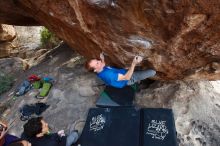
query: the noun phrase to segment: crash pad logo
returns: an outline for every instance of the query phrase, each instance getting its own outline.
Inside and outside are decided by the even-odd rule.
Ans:
[[[90,131],[94,131],[95,132],[99,131],[103,129],[106,121],[102,114],[99,115],[95,117],[92,117],[92,120],[90,122]]]
[[[168,133],[169,133],[167,128],[165,124],[166,122],[167,121],[162,121],[152,120],[151,123],[148,124],[148,126],[146,134],[148,135],[152,135],[152,138],[161,140],[165,140],[164,139]]]

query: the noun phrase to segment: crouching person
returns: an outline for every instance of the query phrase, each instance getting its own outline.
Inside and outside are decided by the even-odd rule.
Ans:
[[[24,126],[24,135],[27,136],[29,141],[31,142],[32,146],[70,146],[78,140],[79,136],[78,132],[76,131],[74,131],[67,136],[65,136],[64,132],[52,133],[49,132],[49,130],[48,123],[45,122],[42,117],[36,117],[38,118],[33,118],[29,120],[28,121]]]

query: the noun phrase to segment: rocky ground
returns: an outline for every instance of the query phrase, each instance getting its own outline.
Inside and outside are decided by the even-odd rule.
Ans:
[[[147,107],[153,107],[172,108],[174,113],[176,128],[178,135],[178,139],[181,146],[220,146],[220,117],[218,116],[220,113],[220,81],[205,81],[195,82],[191,81],[187,82],[179,81],[174,82],[157,82],[150,86],[150,88],[143,90],[137,95],[136,102],[138,106]]]
[[[19,136],[23,130],[22,127],[24,122],[20,121],[18,109],[23,105],[29,103],[44,102],[51,106],[42,114],[42,115],[51,126],[52,131],[55,131],[63,129],[67,132],[71,129],[75,122],[81,120],[85,120],[87,115],[88,109],[95,106],[95,102],[99,96],[99,94],[103,87],[97,79],[95,75],[86,71],[83,66],[84,59],[67,46],[65,45],[61,45],[40,58],[39,64],[26,71],[18,71],[16,83],[10,91],[2,95],[1,102],[9,100],[12,103],[10,109],[6,110],[3,117],[9,121],[14,121],[15,125],[10,130],[11,133]],[[174,113],[175,122],[180,146],[220,146],[220,85],[220,81],[202,81],[198,82],[190,81],[185,81],[162,82],[156,81],[148,87],[144,87],[144,82],[142,85],[143,89],[136,95],[135,103],[137,107],[172,108]],[[42,77],[48,75],[55,78],[55,83],[47,97],[42,100],[36,99],[35,96],[38,92],[37,90],[32,90],[23,96],[13,99],[12,93],[17,85],[31,74],[36,74]],[[1,65],[1,69],[5,68]]]

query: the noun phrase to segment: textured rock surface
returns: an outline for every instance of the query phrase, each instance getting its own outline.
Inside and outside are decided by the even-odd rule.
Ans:
[[[16,36],[16,34],[15,30],[13,26],[9,25],[2,24],[1,26],[0,24],[0,41],[9,41],[13,40]]]
[[[54,32],[74,48],[78,52],[88,58],[93,57],[98,57],[100,52],[103,51],[108,55],[109,62],[115,65],[122,67],[129,66],[134,55],[138,54],[145,57],[144,62],[140,65],[144,68],[151,67],[156,69],[158,73],[158,79],[168,80],[169,79],[220,79],[220,45],[219,41],[220,37],[220,4],[219,0],[213,0],[209,1],[203,0],[182,0],[176,1],[165,0],[161,1],[149,0],[81,0],[37,0],[24,0],[20,1],[16,0],[9,0],[7,1],[1,0],[0,5],[4,4],[12,9],[6,10],[5,8],[1,9],[0,22],[6,22],[11,24],[15,23],[26,24],[26,25],[35,24],[31,17]],[[15,14],[18,19],[13,20]]]
[[[0,24],[0,58],[6,57],[10,56],[10,53],[12,49],[11,47],[11,43],[10,42],[16,37],[16,33],[14,27],[10,25]]]
[[[36,50],[38,50],[39,49],[41,45],[40,37],[40,32],[42,29],[42,27],[40,26],[31,26],[33,27],[27,26],[16,26],[6,25],[2,25],[2,32],[0,32],[0,58],[13,57],[19,57],[23,59],[29,59],[36,55]]]
[[[137,95],[136,102],[137,105],[143,107],[148,107],[157,108],[155,107],[164,108],[169,108],[173,109],[175,120],[176,128],[178,135],[179,142],[179,146],[219,146],[220,142],[219,136],[220,136],[220,116],[216,116],[220,114],[220,97],[219,99],[220,91],[219,92],[220,85],[220,81],[215,81],[185,82],[181,81],[179,82],[156,82],[150,86],[150,88],[143,90]]]
[[[15,26],[15,28],[17,35],[15,39],[14,39],[12,43],[14,47],[14,48],[11,52],[11,56],[14,56],[19,57],[24,59],[28,59],[36,55],[36,51],[39,49],[41,44],[40,39],[40,32],[42,28],[41,26],[34,26],[30,27],[22,26]]]
[[[39,102],[45,102],[51,106],[42,114],[51,127],[53,132],[63,129],[68,133],[72,126],[74,127],[76,121],[84,121],[87,115],[88,109],[95,106],[95,103],[103,87],[98,82],[97,77],[93,74],[86,71],[83,67],[82,61],[80,57],[73,53],[73,51],[63,46],[61,46],[50,55],[51,59],[47,58],[41,63],[22,74],[17,74],[19,78],[16,83],[17,85],[23,81],[29,75],[34,73],[43,76],[48,75],[54,77],[56,81],[49,94],[45,99],[41,100],[35,98],[35,96],[39,91],[33,89],[23,96],[18,97],[16,100],[13,100],[14,104],[6,117],[10,121],[15,121],[14,126],[10,129],[10,133],[13,133],[18,136],[23,131],[22,126],[25,123],[19,120],[19,107],[25,104],[29,104]],[[220,90],[219,92],[220,85],[219,81],[208,82],[210,81],[190,82],[177,81],[173,82],[162,82],[156,81],[147,88],[143,89],[138,93],[136,94],[135,103],[136,107],[157,108],[169,108],[173,109],[177,133],[178,135],[179,146],[219,146],[220,141],[219,137],[220,133]],[[13,89],[4,96],[7,100],[12,99],[12,94],[9,94],[15,90]]]
[[[9,57],[12,49],[11,47],[11,43],[9,42],[2,42],[4,43],[0,43],[0,58],[4,58]]]
[[[25,71],[28,67],[28,65],[26,61],[21,59],[22,58],[15,57],[13,58],[6,58],[0,59],[0,72],[2,72],[6,74],[12,74],[16,76],[18,75],[16,74],[22,74],[24,69]]]

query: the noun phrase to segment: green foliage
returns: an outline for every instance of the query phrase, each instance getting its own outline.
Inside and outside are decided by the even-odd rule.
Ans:
[[[50,32],[47,28],[43,27],[43,28],[40,33],[41,33],[41,43],[42,47],[48,48],[52,48],[59,44],[60,41],[59,38],[56,37],[54,33]]]
[[[5,92],[9,90],[12,86],[14,81],[14,78],[13,77],[9,75],[5,75],[1,74],[0,77],[0,95]]]

